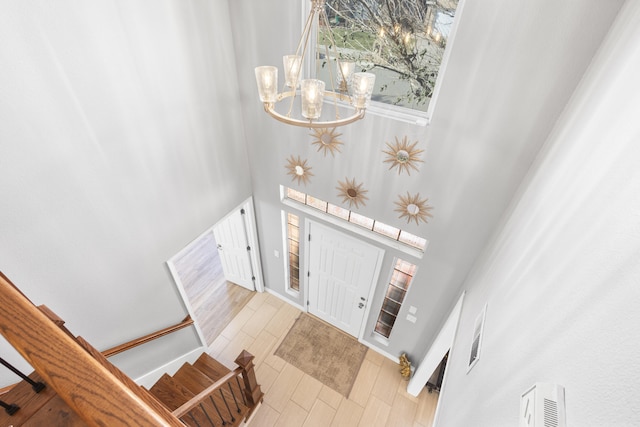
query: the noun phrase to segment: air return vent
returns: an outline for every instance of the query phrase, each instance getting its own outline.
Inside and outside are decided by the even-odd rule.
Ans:
[[[520,410],[520,427],[566,427],[565,393],[563,387],[557,384],[537,383],[522,395]]]

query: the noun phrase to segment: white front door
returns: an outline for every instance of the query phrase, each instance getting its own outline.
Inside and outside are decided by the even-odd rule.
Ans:
[[[308,309],[310,313],[354,336],[358,337],[363,322],[369,295],[380,268],[383,250],[333,229],[311,221],[309,227],[310,238],[309,251],[309,270]]]
[[[226,280],[244,287],[250,290],[255,290],[252,267],[249,251],[245,225],[243,216],[240,209],[238,209],[217,224],[213,229],[214,236],[216,241],[219,255]]]

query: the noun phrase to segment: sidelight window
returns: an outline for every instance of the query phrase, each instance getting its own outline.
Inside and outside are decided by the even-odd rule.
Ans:
[[[403,302],[405,298],[417,269],[415,265],[398,258],[395,263],[388,285],[384,300],[375,327],[375,332],[386,338],[389,338]]]
[[[287,264],[288,272],[288,289],[299,292],[300,271],[299,254],[299,237],[300,233],[299,224],[299,216],[290,213],[286,213],[287,233],[286,239],[287,243],[288,265]]]

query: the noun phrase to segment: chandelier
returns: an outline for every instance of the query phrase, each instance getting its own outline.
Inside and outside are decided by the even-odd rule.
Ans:
[[[255,72],[259,95],[265,111],[275,119],[290,125],[312,128],[332,128],[352,123],[363,118],[370,102],[375,80],[375,74],[363,72],[355,72],[355,61],[340,60],[325,8],[326,0],[311,0],[311,10],[307,19],[295,54],[283,56],[284,74],[284,85],[282,90],[278,93],[278,69],[274,66],[260,66],[255,68]],[[323,26],[326,30],[325,36],[331,49],[330,56],[329,47],[325,46],[325,54],[328,61],[329,79],[331,83],[331,90],[325,90],[325,82],[316,78],[300,80],[303,64],[311,64],[311,61],[305,62],[305,56],[308,52],[312,32],[315,27],[317,40],[320,40],[319,28]],[[322,116],[322,108],[326,98],[332,102],[336,113]],[[300,98],[300,116],[293,115],[294,103],[296,97]],[[336,62],[335,72],[331,63],[333,57]],[[276,111],[276,106],[280,106],[282,112]]]

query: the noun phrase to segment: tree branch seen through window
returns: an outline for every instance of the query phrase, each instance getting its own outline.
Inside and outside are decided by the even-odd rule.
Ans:
[[[367,71],[375,73],[377,77],[373,100],[425,111],[432,96],[458,0],[326,0],[326,10],[340,59],[357,61],[357,71]],[[327,30],[321,23],[318,44],[318,76],[327,75],[321,71],[327,67],[327,55],[323,52],[330,52],[331,48]]]

